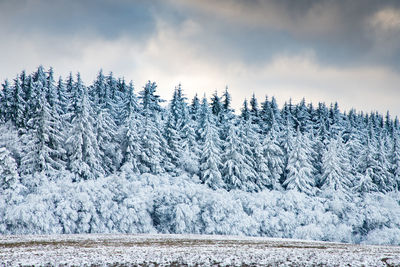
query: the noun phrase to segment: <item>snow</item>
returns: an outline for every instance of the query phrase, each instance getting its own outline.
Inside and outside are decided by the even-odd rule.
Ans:
[[[26,188],[22,186],[6,190],[0,199],[0,234],[58,234],[113,233],[139,234],[152,233],[177,234],[205,234],[261,236],[358,243],[400,245],[400,214],[398,194],[367,194],[362,198],[353,198],[350,202],[333,195],[331,199],[308,195],[294,190],[280,192],[276,190],[253,193],[240,190],[212,190],[187,175],[177,176],[144,174],[138,175],[121,173],[120,175],[114,175],[93,180],[74,182],[62,181],[50,181],[40,178],[35,191],[26,193]]]
[[[336,103],[328,107],[322,102],[315,108],[303,100],[297,105],[287,101],[280,110],[274,98],[270,101],[266,98],[259,108],[254,94],[249,104],[245,99],[241,116],[237,115],[230,107],[231,97],[226,89],[222,100],[215,91],[209,104],[205,95],[201,102],[196,96],[190,106],[180,86],[175,89],[173,98],[167,107],[161,107],[156,83],[150,81],[136,94],[132,83],[126,84],[124,79],[116,79],[111,73],[105,77],[101,71],[93,84],[84,86],[78,73],[75,80],[71,74],[65,84],[61,79],[56,86],[52,69],[46,72],[41,65],[36,72],[27,76],[24,72],[10,84],[5,81],[0,92],[0,234],[84,234],[105,233],[138,234],[160,233],[165,234],[209,234],[258,236],[356,243],[400,245],[400,122],[376,113],[364,114],[355,112],[341,113]]]
[[[70,235],[0,236],[0,263],[6,265],[45,265],[82,266],[95,265],[99,266],[112,265],[122,265],[126,266],[146,264],[151,266],[157,264],[164,266],[176,265],[203,266],[225,266],[262,265],[309,266],[313,265],[358,266],[385,266],[389,264],[395,265],[400,264],[400,247],[392,246],[372,246],[298,240],[231,236],[189,235],[117,235],[94,234],[90,235]]]

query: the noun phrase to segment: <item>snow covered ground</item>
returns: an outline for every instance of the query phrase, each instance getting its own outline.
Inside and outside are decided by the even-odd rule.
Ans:
[[[163,266],[195,265],[206,266],[241,266],[266,265],[305,266],[321,265],[334,266],[400,266],[400,246],[375,246],[309,241],[282,239],[224,236],[188,235],[93,235],[60,235],[10,236],[0,236],[0,265],[6,266],[25,265],[34,265],[93,266],[129,266],[133,265],[152,266],[159,264]]]

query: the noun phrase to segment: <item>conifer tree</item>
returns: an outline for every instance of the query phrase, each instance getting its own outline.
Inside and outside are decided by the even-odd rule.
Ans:
[[[13,99],[11,105],[11,119],[17,127],[18,128],[23,128],[25,125],[24,113],[25,109],[25,102],[23,98],[23,93],[20,81],[18,77],[18,75],[14,82],[13,95]]]
[[[284,154],[279,144],[278,135],[273,129],[263,139],[262,145],[263,147],[263,154],[268,163],[267,162],[268,171],[270,175],[270,184],[269,186],[271,189],[280,190],[282,186],[281,187],[280,181],[282,177],[284,168]]]
[[[240,146],[235,127],[232,124],[228,132],[224,152],[222,156],[222,176],[227,190],[236,189],[243,189],[243,183],[246,178],[242,172],[242,168],[244,164],[244,153],[243,148],[244,147]]]
[[[158,174],[164,171],[162,162],[166,160],[165,150],[163,154],[162,148],[166,145],[160,130],[161,123],[160,120],[160,114],[161,108],[159,104],[161,100],[159,96],[155,94],[157,85],[149,81],[140,93],[141,104],[142,108],[143,122],[140,133],[142,152],[140,158],[140,163],[139,165],[142,173],[149,172],[154,174]]]
[[[251,180],[256,174],[251,172],[253,171],[248,164],[245,145],[237,132],[238,130],[235,125],[231,125],[227,137],[224,152],[222,156],[222,174],[226,189],[229,190],[235,189],[239,189],[247,191],[252,191],[255,189],[254,180]],[[261,164],[264,162],[260,162],[260,169],[264,171],[265,169]],[[240,134],[243,136],[243,133]]]
[[[140,173],[139,160],[142,149],[140,145],[140,138],[139,134],[140,124],[140,118],[139,109],[136,97],[134,93],[134,88],[132,82],[128,86],[124,113],[125,114],[125,119],[122,127],[121,128],[121,144],[122,160],[121,169],[127,171],[135,173]]]
[[[191,119],[194,121],[198,121],[198,119],[200,112],[200,105],[201,107],[200,101],[196,93],[192,100],[192,102],[190,106],[190,111]]]
[[[121,162],[121,157],[120,152],[118,148],[116,140],[117,136],[117,127],[115,124],[113,119],[108,112],[102,108],[99,108],[95,118],[93,127],[96,134],[97,144],[99,148],[99,157],[104,170],[106,175],[114,173],[118,168]]]
[[[21,166],[22,174],[30,174],[41,173],[50,177],[55,175],[57,171],[61,170],[63,167],[62,158],[61,154],[63,151],[60,145],[62,142],[62,135],[59,131],[57,118],[53,115],[54,113],[47,100],[46,96],[46,92],[43,88],[42,80],[38,80],[36,83],[35,89],[41,93],[36,106],[35,116],[28,121],[29,130],[22,136],[23,145],[23,156],[21,160]]]
[[[220,97],[219,98],[218,94],[216,90],[215,92],[212,96],[211,101],[211,108],[212,114],[218,118],[218,123],[219,121],[221,112],[223,109],[223,105],[222,105]]]
[[[393,139],[392,158],[391,157],[392,167],[392,173],[395,187],[398,192],[400,189],[400,137],[396,130]]]
[[[262,166],[256,166],[256,160],[258,160],[258,163],[263,164],[262,159],[258,158],[261,156],[255,149],[259,146],[259,138],[258,134],[256,130],[257,125],[254,124],[253,125],[249,119],[248,121],[241,121],[238,125],[238,135],[240,143],[243,147],[244,155],[245,159],[245,163],[243,167],[243,171],[246,177],[245,184],[246,191],[257,191],[263,187],[263,185],[257,183],[258,176],[256,172],[257,168],[261,168]]]
[[[309,139],[301,133],[298,128],[297,134],[294,140],[294,144],[293,149],[289,152],[288,159],[288,163],[286,167],[287,175],[286,179],[283,184],[287,190],[296,190],[300,192],[303,192],[309,195],[315,195],[315,182],[313,174],[315,172],[311,163],[311,153],[309,150],[310,146]]]
[[[14,159],[11,155],[6,147],[0,147],[0,190],[12,189],[15,183],[18,182],[19,176],[17,171],[17,167],[16,163]]]
[[[250,119],[250,111],[248,107],[248,102],[246,98],[243,103],[243,106],[241,110],[241,118],[246,121]]]
[[[92,112],[87,90],[82,83],[79,73],[78,73],[76,82],[73,89],[75,100],[74,98],[75,105],[74,112],[71,123],[72,127],[70,131],[69,136],[66,141],[69,163],[68,169],[75,175],[74,181],[95,179],[104,175],[104,171],[101,165],[101,161],[99,158],[100,153],[94,129],[93,110]]]
[[[305,103],[305,99],[303,98],[299,104],[295,108],[295,128],[299,128],[302,133],[308,133],[311,127],[310,125],[311,117],[309,113]]]
[[[228,91],[228,86],[226,86],[223,96],[222,106],[225,113],[231,113],[235,111],[231,108],[231,103],[232,99],[230,93]]]
[[[255,183],[257,187],[257,189],[261,189],[262,190],[266,188],[272,189],[277,187],[274,183],[273,177],[271,172],[268,166],[268,160],[264,155],[264,145],[262,141],[261,139],[261,142],[258,138],[254,140],[253,147],[254,170],[256,176]]]
[[[360,157],[360,172],[363,177],[369,176],[380,191],[385,192],[390,190],[390,185],[387,184],[388,171],[386,167],[386,163],[383,163],[383,154],[380,153],[379,148],[379,142],[376,137],[375,132],[373,128],[373,123],[371,119],[368,123],[368,130],[367,139]]]
[[[203,183],[206,184],[213,189],[223,188],[224,186],[222,178],[220,171],[221,164],[220,153],[221,155],[220,148],[219,139],[217,129],[211,112],[207,102],[206,98],[203,98],[201,107],[200,128],[199,135],[201,144],[201,148],[202,152],[200,156],[200,178]]]
[[[339,192],[345,196],[349,196],[350,191],[352,184],[350,178],[351,173],[350,172],[351,167],[349,163],[347,151],[344,145],[340,136],[338,136],[338,139],[332,139],[323,154],[322,161],[322,172],[321,179],[322,187],[321,189],[325,191],[335,192]]]
[[[5,122],[11,120],[12,116],[12,106],[13,100],[12,89],[9,83],[6,79],[2,85],[1,96],[1,110],[2,120]]]

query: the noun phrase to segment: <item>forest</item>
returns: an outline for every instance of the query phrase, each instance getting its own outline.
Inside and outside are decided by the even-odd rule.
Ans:
[[[205,96],[187,99],[181,84],[172,90],[172,99],[167,102],[157,94],[157,83],[149,81],[140,89],[111,73],[105,75],[101,70],[91,85],[85,85],[79,74],[56,79],[52,68],[46,70],[41,65],[32,75],[23,71],[11,81],[4,81],[0,95],[0,234],[114,233],[186,233],[263,236],[377,244],[400,244],[400,126],[398,118],[376,112],[364,113],[352,109],[342,113],[337,103],[306,103],[305,98],[297,104],[288,99],[280,109],[275,98],[266,96],[260,104],[254,94],[244,101],[241,110],[236,112],[231,108],[231,96],[227,87],[220,95],[216,91],[209,99]]]

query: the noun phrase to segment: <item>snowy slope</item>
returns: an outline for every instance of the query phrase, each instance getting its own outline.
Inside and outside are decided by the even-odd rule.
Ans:
[[[154,264],[169,265],[175,264],[192,266],[196,264],[203,266],[218,265],[226,266],[259,265],[279,265],[307,266],[320,264],[324,265],[353,266],[386,266],[386,263],[396,265],[400,264],[400,247],[353,245],[338,243],[293,240],[287,239],[256,238],[231,236],[183,235],[57,235],[43,236],[0,236],[0,263],[7,265],[43,265],[47,264],[56,265],[109,265],[113,264],[122,265]]]

